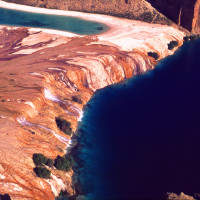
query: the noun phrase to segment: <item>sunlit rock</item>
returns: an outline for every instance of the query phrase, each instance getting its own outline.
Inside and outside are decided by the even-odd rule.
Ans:
[[[168,43],[173,40],[177,40],[179,45],[182,44],[184,33],[172,27],[150,24],[138,21],[133,21],[106,16],[96,15],[77,14],[85,19],[92,18],[97,21],[106,23],[110,28],[110,30],[100,35],[94,36],[81,36],[71,37],[71,33],[62,32],[60,35],[53,31],[50,35],[47,30],[0,26],[0,79],[1,83],[0,92],[0,184],[0,194],[4,194],[8,193],[15,200],[21,199],[53,200],[61,189],[65,189],[72,194],[71,181],[72,171],[65,173],[51,168],[51,179],[46,180],[37,177],[33,170],[35,166],[32,159],[33,153],[41,153],[50,158],[55,159],[58,155],[63,156],[66,152],[71,140],[69,135],[67,135],[58,128],[55,121],[56,117],[61,117],[71,123],[72,133],[76,131],[77,124],[81,119],[83,115],[82,109],[84,104],[88,101],[96,90],[132,77],[137,74],[141,74],[154,68],[157,61],[147,55],[148,51],[157,52],[160,59],[168,55],[172,55],[174,51],[168,50]],[[75,102],[71,96],[79,96],[82,103]],[[39,42],[41,46],[38,47]]]

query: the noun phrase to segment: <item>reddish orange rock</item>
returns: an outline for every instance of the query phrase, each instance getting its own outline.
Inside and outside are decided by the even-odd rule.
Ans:
[[[0,91],[0,194],[8,193],[12,199],[18,200],[19,199],[53,200],[59,193],[61,189],[66,190],[72,194],[71,181],[73,171],[67,172],[58,171],[54,168],[49,168],[51,172],[51,179],[42,179],[37,177],[33,170],[35,166],[32,159],[33,153],[41,153],[50,158],[54,159],[58,155],[64,155],[69,142],[70,137],[59,130],[56,124],[55,118],[60,117],[70,122],[73,132],[76,132],[77,120],[81,118],[83,105],[88,101],[96,90],[115,83],[122,81],[135,75],[144,73],[149,70],[153,69],[156,62],[152,57],[147,56],[148,51],[158,52],[160,59],[174,52],[169,50],[167,44],[172,40],[177,40],[181,46],[184,34],[176,29],[170,27],[120,19],[107,16],[106,20],[111,29],[107,32],[98,36],[70,37],[52,34],[34,29],[0,26],[0,80],[1,84]],[[81,104],[73,101],[72,96],[79,96],[83,103]],[[97,18],[102,19],[100,15],[96,16]],[[87,14],[83,14],[85,18]]]

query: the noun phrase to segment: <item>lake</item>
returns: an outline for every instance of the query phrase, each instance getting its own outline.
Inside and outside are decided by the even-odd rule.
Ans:
[[[57,30],[66,31],[82,35],[88,35],[99,34],[104,32],[109,29],[106,25],[97,22],[84,20],[79,18],[66,16],[56,15],[51,15],[38,13],[34,13],[15,10],[9,9],[0,8],[0,24],[3,25],[17,26],[28,27],[32,27],[49,29],[53,29]]]
[[[76,152],[76,159],[79,164],[77,173],[79,182],[83,192],[87,198],[92,200],[99,199],[122,199],[149,200],[164,199],[166,192],[171,192],[178,193],[183,192],[189,195],[199,192],[200,168],[199,151],[200,153],[200,66],[199,62],[200,50],[200,40],[185,43],[174,55],[166,58],[159,62],[155,69],[143,75],[137,76],[123,83],[110,86],[96,92],[85,108],[83,120],[79,128],[79,133],[78,140],[80,145]]]

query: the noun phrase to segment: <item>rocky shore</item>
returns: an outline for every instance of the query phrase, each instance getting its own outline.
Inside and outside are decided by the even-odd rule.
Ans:
[[[117,18],[108,16],[67,11],[50,10],[7,3],[0,1],[0,7],[25,10],[29,11],[80,17],[84,19],[97,21],[105,24],[111,28],[108,31],[99,35],[87,36],[82,36],[75,34],[66,32],[43,29],[0,26],[0,77],[1,81],[0,96],[0,194],[8,193],[12,199],[19,200],[26,199],[52,200],[59,194],[60,190],[66,190],[72,195],[71,178],[73,174],[72,170],[68,172],[56,170],[54,166],[48,168],[51,172],[51,179],[44,179],[37,177],[33,170],[35,166],[32,159],[34,153],[41,153],[50,158],[55,159],[58,155],[62,156],[66,154],[67,148],[70,144],[70,137],[61,131],[56,122],[56,118],[62,118],[71,124],[72,132],[76,131],[78,121],[81,118],[83,105],[87,103],[96,90],[132,77],[135,75],[144,73],[149,70],[153,69],[157,61],[153,57],[148,56],[148,52],[155,52],[161,59],[169,55],[173,54],[177,47],[172,50],[168,50],[168,44],[172,41],[178,41],[178,46],[182,45],[184,33],[175,28],[164,25],[160,25],[131,20]],[[77,98],[82,101],[76,101]]]

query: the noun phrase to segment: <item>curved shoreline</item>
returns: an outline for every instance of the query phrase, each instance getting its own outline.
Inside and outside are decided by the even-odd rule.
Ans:
[[[93,14],[75,11],[69,11],[53,9],[41,8],[23,5],[19,5],[19,4],[5,2],[1,0],[0,1],[0,7],[3,8],[21,11],[35,13],[46,14],[53,15],[57,15],[73,17],[77,17],[85,20],[97,22],[102,23],[108,26],[110,28],[106,32],[111,31],[111,32],[114,30],[109,30],[115,28],[115,26],[113,26],[113,19],[117,18],[115,17],[109,16],[107,15]],[[68,32],[66,31],[59,31],[52,29],[51,28],[49,32],[48,30],[50,29],[41,29],[49,33],[61,35],[69,37],[79,36],[83,36],[78,34]],[[34,29],[41,30],[39,29],[41,28],[31,28],[32,30]],[[94,35],[102,35],[106,33],[104,32],[105,33],[97,34]],[[106,17],[106,21],[105,22],[104,17]],[[127,19],[122,19],[125,20]]]
[[[169,197],[176,199],[188,199],[186,198],[191,199],[195,200],[193,199],[195,198],[196,199],[195,197],[198,197],[194,195],[194,198],[191,196],[189,196],[189,192],[186,192],[185,190],[181,190],[180,193],[180,194],[179,196],[179,192],[171,193],[175,191],[176,190],[170,190],[170,192],[166,192],[166,199],[168,195],[169,200],[171,198]],[[86,153],[85,152],[88,151],[92,151],[90,152],[94,151],[95,148],[92,149],[90,146],[88,149],[86,145],[89,144],[87,145],[91,146],[91,143],[88,142],[90,140],[82,140],[87,142],[84,143],[83,141],[82,149],[83,148],[87,148],[86,149],[84,153],[81,154],[86,155]],[[98,109],[94,107],[98,107],[98,103],[95,105],[94,101],[95,102],[96,99],[99,99],[97,98],[102,99],[100,98],[104,99],[101,101],[104,102],[106,101],[104,100],[108,98],[104,97],[104,98],[102,97],[95,97],[93,100],[94,102],[91,102],[90,109],[96,110]],[[175,56],[176,58],[178,53],[179,55],[181,50],[182,52],[183,51],[182,49],[185,47],[181,47],[181,49],[179,49],[176,55],[172,56],[169,56],[169,58],[166,58],[163,60],[167,59],[172,60]],[[102,115],[103,116],[107,116],[105,114],[106,113],[106,114],[110,112],[106,112],[104,111],[104,115],[99,113],[102,113],[102,112],[99,111],[99,112],[97,116],[99,116],[100,115],[101,117],[101,118],[99,117],[95,120],[98,121],[98,120],[102,119]],[[90,128],[88,128],[89,126],[87,128],[86,123],[87,122],[91,121],[87,119],[86,118],[85,124],[83,129],[85,130],[82,132],[87,132],[87,131],[89,132],[87,129],[90,129]],[[95,136],[95,133],[94,136],[92,136],[98,138],[100,141],[105,139],[105,141],[108,134],[106,135],[105,133],[103,138],[102,136],[101,139],[100,140],[98,136]],[[151,71],[152,72],[148,72],[148,74],[150,73],[154,73],[156,71],[158,74],[158,71],[164,71],[160,66],[159,69],[158,69],[153,72]],[[167,61],[166,60],[167,66],[164,67],[162,66],[163,68],[167,68],[169,64],[172,66],[172,63]],[[114,134],[111,136],[110,137],[111,139],[108,141],[114,140],[111,138],[114,138],[115,136],[115,132],[113,131]],[[179,69],[180,71],[176,74],[180,75],[179,72],[180,73],[182,73],[181,69],[182,70],[180,66],[182,65],[179,65]],[[90,131],[90,134],[85,134],[87,135],[91,135],[89,136],[90,138],[92,134],[93,135],[91,130],[93,130],[94,128],[92,129],[92,127]],[[117,105],[120,107],[122,106],[120,105],[124,105],[126,108],[126,104],[122,104],[118,103]],[[94,112],[94,110],[91,116],[90,114],[90,118],[91,120],[93,115],[94,116],[95,113]],[[122,176],[123,178],[123,172],[121,175],[120,174],[119,172],[119,176],[120,176]],[[97,124],[97,126],[98,128],[97,128],[97,131],[98,133],[98,129],[100,126],[99,124],[99,127],[98,126]],[[103,167],[100,165],[102,169],[105,169],[105,167]],[[134,104],[132,105],[135,105],[137,108],[137,104],[132,103]],[[161,62],[160,65],[164,65],[163,64],[163,62]],[[109,104],[107,102],[107,107],[106,107],[107,109]],[[94,174],[94,173],[95,172],[91,170],[91,171],[94,172],[89,174]],[[149,74],[148,81],[149,79],[150,76],[153,77],[150,75]],[[175,77],[177,76],[175,75],[176,76],[172,75],[175,76],[173,78],[176,80],[176,78],[174,78]],[[93,125],[89,125],[91,126],[95,127],[94,126],[94,123]],[[183,61],[185,57],[182,57]],[[137,118],[137,115],[135,115],[135,118]],[[82,172],[81,174],[85,175],[83,174],[86,174]],[[170,75],[171,77],[171,74],[174,74],[172,72]],[[99,131],[100,133],[104,131]],[[85,172],[88,168],[84,167],[86,168]],[[84,187],[84,184],[81,185]],[[159,83],[157,82],[155,81],[155,83]],[[98,92],[102,92],[102,93],[104,92],[100,91]],[[119,93],[118,91],[118,95],[119,97]],[[125,97],[121,97],[119,98],[123,98]],[[101,108],[103,107],[101,104]],[[118,110],[118,109],[116,110],[120,113]],[[103,124],[101,121],[101,125]],[[117,165],[113,165],[111,166],[115,166]],[[184,46],[187,45],[186,43]],[[125,171],[123,170],[122,170],[122,172]],[[150,93],[148,92],[147,92],[148,94]],[[115,99],[112,100],[115,101]],[[114,107],[113,105],[112,109]],[[116,152],[114,151],[113,151],[114,153]],[[86,158],[86,156],[83,157]],[[94,157],[92,156],[91,156],[92,158]],[[85,166],[87,166],[86,163]],[[184,194],[183,192],[184,192],[186,193]],[[188,194],[188,195],[184,195],[186,194]],[[176,64],[177,66],[177,61]],[[105,96],[107,95],[102,95]],[[110,102],[112,101],[107,101]],[[99,190],[94,190],[97,191]],[[177,70],[175,71],[177,72]],[[146,88],[148,88],[147,86]],[[100,94],[99,96],[101,96]],[[118,101],[117,99],[116,101]],[[99,110],[101,110],[100,108]],[[127,116],[129,116],[128,114]],[[131,128],[130,130],[132,130]],[[92,132],[94,133],[94,131]],[[131,143],[130,145],[132,145]],[[117,155],[119,155],[118,153]],[[122,155],[121,153],[120,155]],[[83,158],[82,160],[84,160]],[[98,163],[100,163],[99,161]],[[151,178],[150,180],[152,180]],[[144,79],[145,81],[145,78]],[[178,79],[179,81],[179,78]],[[176,85],[175,86],[176,88]],[[127,91],[127,88],[126,89]],[[107,93],[108,95],[108,92]],[[93,96],[94,98],[94,95]],[[97,102],[98,100],[96,101]],[[115,107],[116,109],[116,106]],[[116,120],[116,117],[115,118]],[[126,134],[126,131],[125,132]],[[105,152],[104,153],[105,155]],[[94,170],[94,167],[93,168]],[[83,177],[82,178],[83,180]],[[164,196],[164,193],[163,194]]]
[[[163,43],[167,44],[168,41],[165,41],[165,37],[163,32],[170,34],[177,34],[176,30],[180,33],[182,33],[173,27],[167,26],[168,25],[152,24],[136,20],[123,19],[111,16],[98,14],[78,12],[76,11],[67,11],[52,9],[41,8],[10,3],[5,2],[0,0],[0,7],[10,9],[36,13],[40,13],[54,15],[59,15],[75,17],[81,18],[85,20],[94,21],[104,24],[110,29],[100,34],[92,35],[97,37],[106,44],[113,45],[113,44],[117,46],[121,49],[125,51],[131,51],[136,48],[145,51],[149,51],[144,47],[147,45],[141,44],[145,42],[144,41],[154,43],[154,37],[160,40],[163,40]],[[80,35],[64,31],[59,31],[51,29],[31,28],[30,27],[30,31],[42,31],[46,33],[55,34],[64,36],[69,37],[73,37],[77,36],[80,37],[84,37],[84,35]],[[138,36],[134,37],[138,33],[141,28],[144,29],[143,35]],[[167,52],[160,52],[161,57],[165,57]],[[147,33],[151,28],[151,37],[149,37],[149,34],[145,34],[145,30]],[[186,34],[182,32],[183,33],[178,37],[182,37]],[[161,29],[155,32],[154,29],[155,28]],[[174,35],[175,38],[179,35]]]
[[[100,21],[99,22],[110,25],[111,29],[108,31],[99,35],[93,36],[88,36],[84,37],[66,32],[59,32],[48,30],[31,28],[26,30],[31,34],[23,38],[21,45],[25,49],[21,50],[15,50],[15,54],[23,55],[22,51],[27,53],[31,57],[31,51],[27,52],[26,51],[36,48],[31,46],[26,50],[27,42],[31,37],[37,41],[37,34],[35,34],[39,29],[43,33],[38,33],[38,35],[45,37],[48,35],[41,35],[44,33],[49,33],[48,38],[55,34],[59,35],[58,38],[69,40],[64,42],[66,46],[70,40],[81,38],[85,43],[84,39],[90,39],[90,40],[83,48],[78,49],[75,55],[66,61],[64,66],[70,73],[65,75],[72,79],[72,83],[76,84],[79,80],[73,79],[73,75],[76,75],[75,72],[80,74],[83,72],[87,80],[87,86],[81,88],[81,90],[88,88],[91,92],[86,94],[85,90],[77,93],[72,90],[70,94],[81,94],[85,104],[92,94],[92,93],[98,89],[104,88],[108,85],[122,81],[131,75],[133,76],[137,73],[143,73],[153,68],[152,60],[147,56],[147,52],[150,51],[158,52],[161,58],[173,54],[174,51],[168,50],[167,45],[170,41],[175,39],[179,41],[180,46],[182,43],[184,33],[172,27],[150,24],[144,22],[122,19],[114,17],[68,11],[62,11],[73,14],[77,14],[88,19],[92,17],[93,20],[97,21],[97,17]],[[42,77],[45,79],[44,84],[40,87],[48,86],[47,88],[56,95],[64,99],[66,89],[66,85],[60,85],[54,80],[54,75],[60,70],[66,73],[63,69],[57,68],[54,68],[51,74],[45,66],[43,70],[41,69],[35,68],[35,73],[41,72],[44,76]],[[51,55],[46,49],[47,57],[42,57],[43,54],[36,54],[47,60],[52,56],[59,61],[67,51],[65,52],[61,49],[59,51]],[[33,106],[39,114],[41,107],[34,105],[37,104],[34,96],[30,96],[34,99],[31,99]],[[30,118],[28,119],[34,118],[32,108],[25,113]],[[48,46],[36,49],[36,53],[48,47]],[[78,72],[71,68],[69,70],[70,65],[75,66]],[[56,47],[64,43],[60,43],[52,47],[55,47],[54,51],[57,51]],[[94,49],[87,50],[88,46],[94,46]],[[80,43],[75,43],[73,47],[77,48]],[[41,98],[45,98],[43,92],[41,92]],[[73,125],[77,124],[77,121],[73,120]],[[60,86],[60,91],[57,92],[58,86]],[[33,67],[34,63],[31,63],[31,68]],[[44,10],[41,7],[36,9]],[[2,6],[2,1],[0,1],[0,6]],[[29,6],[29,10],[34,8]],[[111,69],[118,70],[113,72]],[[88,70],[92,75],[88,74]],[[55,114],[59,114],[59,112],[55,112]],[[82,108],[82,105],[77,106]],[[30,117],[28,112],[31,112]],[[50,125],[50,128],[55,127]],[[102,49],[98,50],[100,46]],[[106,53],[103,52],[107,49]],[[87,49],[84,51],[84,47]],[[131,74],[133,70],[135,72]],[[120,78],[116,78],[118,75]],[[49,120],[49,123],[53,122]],[[73,128],[75,130],[74,125]]]

